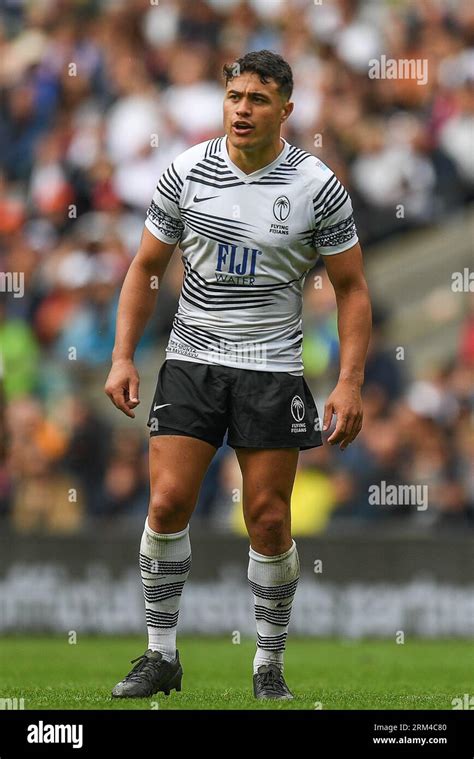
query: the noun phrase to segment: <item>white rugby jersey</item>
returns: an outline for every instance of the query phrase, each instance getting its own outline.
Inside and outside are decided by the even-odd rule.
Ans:
[[[195,145],[178,156],[161,176],[147,212],[145,225],[154,236],[166,243],[179,243],[185,270],[179,302],[166,351],[166,358],[225,365],[241,368],[302,374],[302,294],[305,277],[319,256],[339,253],[353,246],[358,240],[348,193],[329,168],[313,155],[284,141],[283,150],[273,162],[247,175],[231,161],[226,146],[226,136]]]

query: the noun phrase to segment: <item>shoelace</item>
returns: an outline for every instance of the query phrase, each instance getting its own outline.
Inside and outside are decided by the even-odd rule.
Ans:
[[[282,689],[285,690],[285,686],[282,674],[279,670],[272,669],[259,675],[262,680],[262,683],[265,688],[272,690],[276,692]]]
[[[151,681],[156,674],[156,665],[160,666],[161,662],[157,662],[148,658],[145,654],[144,654],[131,661],[131,663],[138,662],[128,675],[123,680],[139,680],[144,677]]]

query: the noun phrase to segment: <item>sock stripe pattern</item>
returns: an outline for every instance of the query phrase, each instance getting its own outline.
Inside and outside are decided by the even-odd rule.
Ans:
[[[184,585],[184,581],[177,583],[170,583],[164,586],[160,586],[156,587],[147,585],[143,582],[145,601],[151,603],[168,598],[181,595]]]
[[[265,587],[250,580],[249,581],[250,586],[255,596],[265,599],[282,599],[294,595],[298,583],[297,579],[292,582],[276,587]]]
[[[152,559],[140,553],[140,569],[152,575],[159,574],[180,574],[189,571],[191,564],[191,557],[182,562],[161,561],[157,559]]]
[[[293,539],[291,548],[282,555],[268,556],[257,553],[250,547],[249,553],[248,582],[254,598],[254,606],[257,634],[257,647],[253,665],[254,674],[261,665],[277,664],[283,671],[283,661],[293,600],[300,575],[300,565],[295,542]]]
[[[171,613],[159,612],[147,609],[146,612],[146,616],[147,626],[157,628],[174,628],[177,624],[179,612]]]
[[[289,624],[291,612],[291,609],[285,610],[273,610],[256,604],[254,607],[256,620],[265,620],[276,625],[285,627]]]
[[[257,646],[268,651],[272,651],[283,652],[285,649],[286,640],[287,636],[287,631],[278,636],[263,636],[257,633]]]
[[[139,561],[145,602],[145,613],[148,632],[148,647],[153,650],[160,651],[165,659],[172,660],[176,654],[176,636],[180,604],[182,592],[191,567],[191,549],[189,537],[189,525],[181,532],[169,534],[160,534],[151,530],[146,519],[140,547]]]

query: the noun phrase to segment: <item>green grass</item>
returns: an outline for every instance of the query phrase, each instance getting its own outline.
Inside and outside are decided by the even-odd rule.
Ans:
[[[285,660],[285,677],[296,698],[291,702],[256,701],[252,696],[251,666],[255,645],[254,640],[245,640],[235,646],[229,638],[180,638],[178,643],[184,672],[182,692],[173,691],[168,698],[162,693],[146,699],[113,700],[109,690],[131,669],[130,660],[144,652],[144,638],[86,637],[79,635],[77,645],[69,645],[66,634],[62,639],[55,637],[5,637],[0,641],[1,663],[0,698],[24,698],[25,709],[292,709],[314,710],[319,701],[324,709],[353,709],[451,709],[452,698],[473,692],[473,646],[471,641],[450,640],[436,641],[407,640],[402,646],[390,641],[348,641],[289,638]]]

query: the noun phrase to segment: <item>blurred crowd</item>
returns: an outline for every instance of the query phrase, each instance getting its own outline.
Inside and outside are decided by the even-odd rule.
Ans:
[[[474,6],[469,1],[425,0],[397,3],[345,0],[320,3],[300,0],[3,0],[0,11],[0,272],[22,272],[22,293],[0,291],[0,353],[2,357],[5,416],[0,436],[9,439],[7,458],[0,466],[0,511],[20,530],[76,531],[91,518],[143,519],[148,505],[147,431],[122,432],[89,388],[105,381],[113,345],[115,313],[121,283],[139,241],[146,210],[161,172],[178,153],[198,142],[221,134],[222,66],[249,50],[268,48],[281,53],[293,66],[295,110],[284,133],[285,139],[316,154],[332,168],[351,193],[360,238],[365,248],[413,228],[435,225],[474,199]],[[379,309],[368,363],[364,397],[366,422],[358,442],[343,453],[326,447],[302,453],[293,499],[294,532],[307,535],[329,527],[344,516],[375,521],[396,515],[427,523],[474,524],[473,434],[471,430],[474,353],[474,305],[466,298],[465,320],[450,360],[415,380],[388,342],[383,329],[388,315]],[[307,378],[320,400],[336,377],[338,350],[334,297],[328,282],[320,289],[306,288],[304,360]],[[235,457],[225,445],[214,459],[203,486],[195,518],[225,529],[242,530],[239,476]],[[137,359],[145,361],[167,339],[182,280],[180,256],[174,256],[160,292],[158,308],[140,344]],[[368,504],[367,487],[382,480],[390,484],[421,483],[429,487],[430,508]],[[386,58],[426,60],[428,76],[423,85],[414,78],[369,78],[368,61]]]

